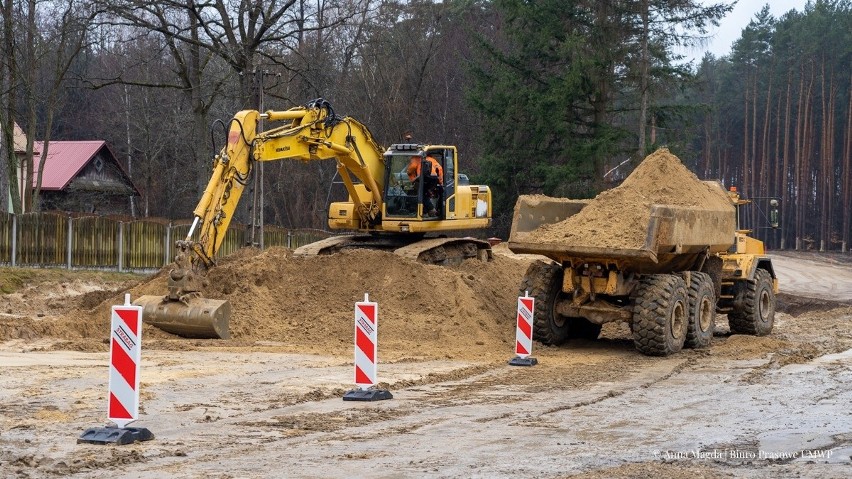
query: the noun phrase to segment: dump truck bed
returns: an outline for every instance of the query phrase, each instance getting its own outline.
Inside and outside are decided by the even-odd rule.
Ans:
[[[616,264],[620,270],[645,274],[671,272],[689,268],[701,255],[729,250],[732,244],[736,223],[735,210],[731,208],[712,209],[666,205],[651,205],[647,213],[644,242],[638,248],[601,246],[604,238],[586,237],[581,243],[576,240],[554,240],[554,234],[544,235],[539,234],[543,225],[558,227],[570,217],[578,213],[589,204],[590,200],[573,200],[535,195],[519,197],[515,207],[512,228],[508,246],[512,252],[543,255],[561,263],[596,262]]]

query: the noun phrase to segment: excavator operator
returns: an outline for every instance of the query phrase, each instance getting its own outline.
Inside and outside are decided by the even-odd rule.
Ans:
[[[413,183],[421,173],[422,166],[425,162],[429,164],[431,173],[428,173],[427,176],[437,176],[438,185],[443,183],[443,169],[439,162],[429,155],[427,155],[425,160],[422,160],[420,156],[412,156],[406,172]]]
[[[413,156],[407,169],[409,179],[414,183],[421,174],[422,170],[425,170],[426,174],[424,178],[424,208],[427,216],[434,217],[438,216],[435,202],[438,201],[443,183],[443,169],[439,162],[429,154],[424,160],[419,156]]]

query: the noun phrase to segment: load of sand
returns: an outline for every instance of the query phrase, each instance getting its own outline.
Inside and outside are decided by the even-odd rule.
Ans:
[[[638,249],[643,246],[646,236],[651,205],[669,205],[716,211],[734,210],[731,201],[721,186],[702,181],[665,148],[661,148],[645,158],[619,186],[601,193],[578,213],[560,222],[543,225],[529,234],[524,241],[530,243],[556,243],[580,246],[622,249]]]

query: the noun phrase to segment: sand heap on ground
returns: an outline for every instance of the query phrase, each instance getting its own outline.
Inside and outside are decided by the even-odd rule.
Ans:
[[[645,158],[627,178],[618,187],[602,192],[577,214],[557,223],[544,225],[530,233],[525,242],[536,243],[556,243],[580,246],[626,249],[640,249],[645,241],[651,204],[693,207],[706,210],[733,210],[732,204],[723,189],[702,181],[664,147]]]
[[[171,340],[177,337],[148,326],[144,328],[147,348],[160,348],[220,346],[249,347],[268,346],[305,353],[351,355],[353,347],[354,303],[363,300],[365,294],[378,303],[380,353],[385,360],[407,358],[504,359],[513,352],[517,293],[524,274],[532,259],[513,255],[503,247],[497,247],[494,261],[486,263],[471,259],[455,267],[443,267],[418,263],[387,252],[368,250],[352,250],[328,256],[296,257],[286,248],[271,248],[261,252],[254,249],[244,249],[220,261],[219,265],[208,272],[209,284],[205,297],[230,300],[233,310],[230,326],[232,340]],[[109,332],[110,306],[124,302],[121,293],[90,310],[73,311],[48,328],[39,328],[44,334],[79,342],[77,349],[104,349]],[[167,292],[166,275],[164,270],[155,277],[129,289],[132,299],[145,295],[162,295]]]

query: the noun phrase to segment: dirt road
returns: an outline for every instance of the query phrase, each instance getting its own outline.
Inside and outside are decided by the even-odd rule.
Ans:
[[[298,354],[288,342],[276,338],[235,341],[222,346],[214,342],[178,340],[153,335],[143,357],[141,419],[133,425],[150,428],[156,440],[117,448],[75,443],[82,430],[105,423],[106,353],[90,340],[68,342],[49,334],[0,342],[0,474],[4,477],[216,477],[629,477],[849,477],[852,463],[852,367],[852,264],[840,260],[789,254],[774,257],[781,281],[780,311],[773,334],[764,338],[728,334],[724,318],[710,350],[687,350],[668,358],[649,358],[635,352],[626,327],[607,327],[599,341],[574,341],[563,347],[535,347],[539,365],[528,369],[507,366],[512,347],[499,331],[475,337],[466,353],[454,347],[444,357],[422,347],[380,352],[379,376],[395,398],[375,403],[343,402],[341,396],[352,387],[351,346],[342,345],[332,355]],[[497,274],[489,270],[461,271],[456,288],[464,287],[467,276]],[[454,344],[445,330],[435,330],[434,341]],[[492,323],[506,326],[515,312],[510,311]],[[494,295],[489,302],[503,306],[504,298]],[[473,331],[455,330],[462,340]]]

